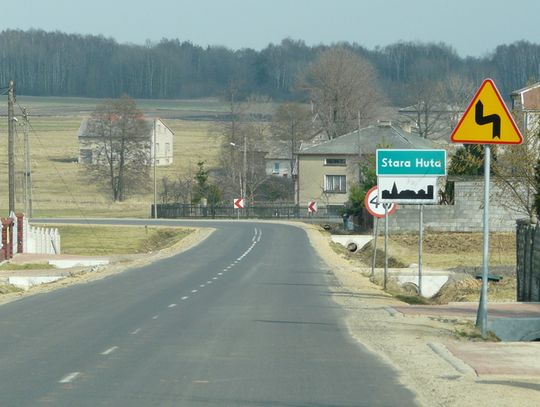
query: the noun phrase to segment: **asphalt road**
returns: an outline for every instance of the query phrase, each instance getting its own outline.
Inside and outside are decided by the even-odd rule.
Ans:
[[[377,357],[352,341],[342,323],[343,311],[331,298],[332,276],[310,246],[305,231],[291,226],[260,223],[229,222],[212,224],[218,229],[207,240],[189,251],[134,270],[83,285],[76,285],[45,294],[32,296],[0,306],[0,407],[38,406],[71,407],[230,406],[327,407],[394,406],[405,407],[415,405],[413,395],[397,382],[397,374]]]

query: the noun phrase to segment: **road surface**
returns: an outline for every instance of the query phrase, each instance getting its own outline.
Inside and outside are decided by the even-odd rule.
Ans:
[[[313,250],[304,231],[292,226],[253,222],[224,222],[212,224],[217,229],[209,238],[191,250],[137,269],[82,285],[75,285],[48,293],[28,297],[0,306],[0,405],[8,407],[51,406],[58,407],[243,406],[312,407],[414,406],[414,395],[397,382],[397,374],[379,358],[352,341],[342,323],[343,311],[331,298],[332,275]]]

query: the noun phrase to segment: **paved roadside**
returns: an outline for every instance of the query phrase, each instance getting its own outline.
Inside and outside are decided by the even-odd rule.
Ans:
[[[400,379],[407,387],[416,392],[419,405],[428,407],[472,407],[488,405],[492,407],[540,406],[540,376],[536,366],[540,366],[540,343],[520,343],[515,346],[504,343],[485,342],[473,336],[474,319],[467,313],[446,315],[445,311],[436,316],[434,312],[416,313],[402,313],[395,310],[410,307],[388,295],[362,275],[362,270],[352,266],[349,261],[334,252],[329,245],[329,237],[314,227],[306,226],[311,242],[339,282],[332,290],[335,300],[347,310],[346,322],[352,336],[362,345],[370,349],[395,367],[401,374]]]

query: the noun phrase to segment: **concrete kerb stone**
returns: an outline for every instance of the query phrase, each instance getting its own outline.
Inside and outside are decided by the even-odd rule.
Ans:
[[[440,343],[434,342],[428,342],[427,345],[433,352],[439,356],[448,363],[455,369],[460,373],[464,375],[472,375],[476,376],[476,371],[472,367],[468,365],[460,359],[455,356],[448,350],[446,346]]]

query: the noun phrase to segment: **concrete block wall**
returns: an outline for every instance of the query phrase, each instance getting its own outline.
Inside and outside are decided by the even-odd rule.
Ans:
[[[478,232],[483,230],[483,198],[484,190],[483,181],[455,182],[454,205],[424,205],[424,230],[451,232]],[[493,184],[491,187],[492,195],[490,199],[490,231],[515,231],[517,219],[529,217],[525,213],[511,210],[497,203],[497,189]],[[389,217],[389,230],[395,232],[411,232],[418,231],[419,225],[419,205],[399,205],[399,209]]]

